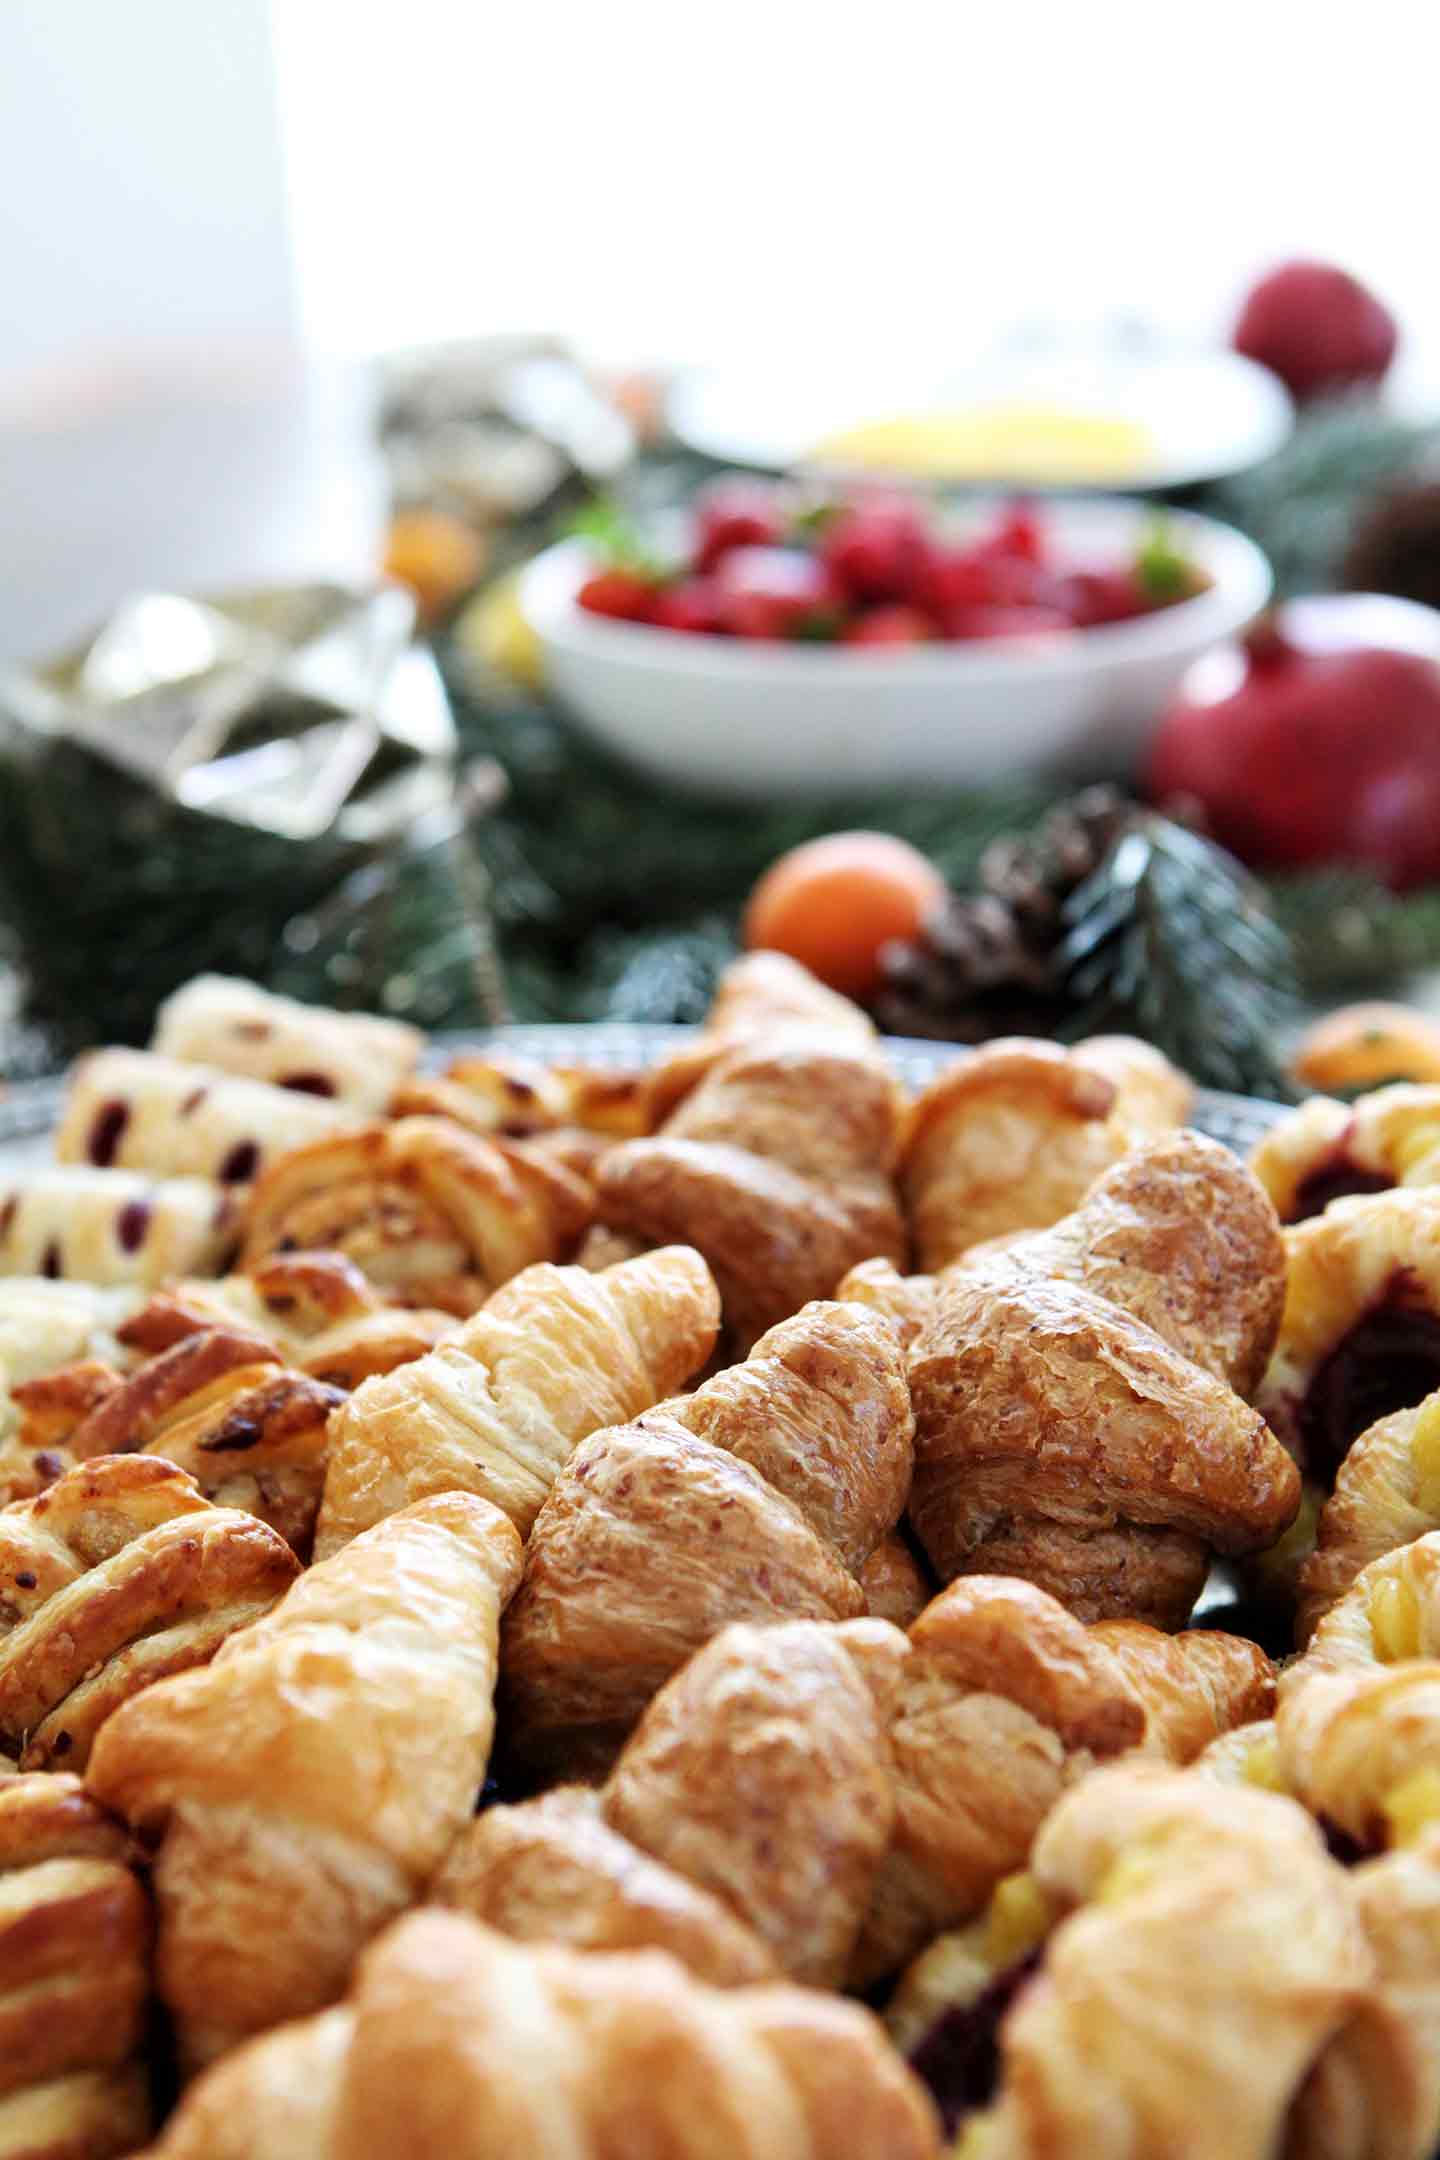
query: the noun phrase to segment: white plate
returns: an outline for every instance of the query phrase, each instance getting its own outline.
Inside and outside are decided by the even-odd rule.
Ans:
[[[1231,352],[1149,345],[1018,344],[949,377],[933,369],[898,367],[884,376],[849,373],[833,353],[806,365],[793,356],[758,364],[753,371],[699,370],[680,376],[670,392],[668,416],[673,433],[687,446],[723,464],[784,471],[815,464],[816,446],[865,422],[1013,404],[1037,405],[1133,423],[1149,437],[1150,458],[1122,476],[1048,483],[991,472],[978,476],[977,485],[1022,484],[1135,492],[1182,487],[1245,469],[1279,450],[1293,429],[1293,406],[1283,387],[1269,371]]]

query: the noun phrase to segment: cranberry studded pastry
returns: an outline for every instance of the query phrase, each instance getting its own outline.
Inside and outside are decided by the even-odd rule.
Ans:
[[[1195,2160],[1269,2160],[1287,2147],[1286,2129],[1309,2072],[1374,1987],[1374,1960],[1346,1878],[1301,1808],[1284,1797],[1146,1764],[1124,1764],[1095,1773],[1059,1803],[1039,1835],[1029,1864],[1038,1894],[1060,1917],[1006,2011],[998,2030],[998,2082],[993,2104],[969,2120],[954,2152],[965,2160]]]
[[[264,1167],[291,1149],[361,1124],[359,1113],[343,1106],[137,1050],[114,1048],[89,1053],[74,1064],[54,1148],[59,1161],[144,1170],[157,1174],[206,1177],[228,1186],[250,1184]]]
[[[161,1056],[276,1085],[292,1092],[346,1104],[367,1115],[385,1111],[395,1090],[411,1076],[423,1047],[423,1036],[405,1023],[361,1013],[343,1013],[293,1001],[236,978],[201,974],[161,1004],[150,1048]]]
[[[534,1522],[521,1589],[506,1621],[504,1682],[512,1745],[529,1768],[582,1777],[606,1768],[658,1688],[730,1621],[854,1619],[865,1610],[858,1572],[900,1516],[910,1475],[912,1419],[898,1342],[887,1322],[857,1306],[815,1303],[760,1338],[747,1361],[713,1375],[697,1392],[592,1436],[571,1454]]]
[[[896,1715],[890,1730],[896,1797],[895,1831],[850,1977],[865,1984],[892,1972],[935,1935],[979,1914],[1001,1879],[1023,1866],[1034,1835],[1061,1794],[1099,1760],[1140,1747],[1180,1764],[1193,1758],[1220,1732],[1265,1714],[1274,1700],[1270,1663],[1255,1645],[1201,1631],[1172,1638],[1137,1622],[1084,1626],[1056,1600],[1026,1581],[976,1575],[953,1585],[932,1602],[912,1627]]]
[[[1440,1394],[1439,1390],[1414,1407],[1380,1419],[1357,1439],[1340,1465],[1334,1489],[1319,1512],[1314,1548],[1300,1568],[1297,1637],[1302,1644],[1308,1641],[1316,1625],[1370,1563],[1440,1527]]]
[[[1337,1199],[1386,1191],[1397,1186],[1433,1186],[1440,1183],[1440,1086],[1398,1085],[1372,1092],[1350,1105],[1322,1096],[1313,1097],[1273,1125],[1253,1151],[1252,1165],[1286,1224],[1310,1220]]]
[[[225,1188],[200,1178],[158,1179],[144,1173],[67,1164],[26,1169],[0,1177],[0,1275],[62,1280],[79,1279],[95,1285],[153,1287],[180,1275],[217,1275],[235,1246],[240,1228],[233,1197]]]
[[[901,1178],[917,1261],[928,1272],[948,1266],[978,1243],[1018,1231],[1046,1228],[1077,1206],[1096,1177],[1133,1148],[1183,1124],[1194,1092],[1182,1075],[1151,1047],[1127,1037],[1095,1037],[1068,1050],[1048,1042],[1020,1037],[993,1041],[946,1071],[919,1096],[909,1116]]]
[[[702,1251],[720,1287],[728,1338],[738,1356],[762,1333],[813,1299],[829,1297],[848,1268],[878,1255],[898,1263],[904,1258],[904,1234],[894,1182],[900,1115],[899,1094],[868,1032],[801,1022],[758,1040],[742,1033],[700,1067],[700,1075],[653,1136],[624,1143],[604,1154],[595,1168],[598,1213],[605,1227],[643,1245],[680,1241]],[[737,1029],[747,998],[731,989],[727,1027]]]
[[[0,2151],[10,2160],[118,2160],[143,2144],[151,2128],[149,2078],[143,2059],[148,2004],[151,1924],[146,1895],[130,1864],[129,1839],[88,1797],[75,1776],[35,1774],[0,1782]]]
[[[366,2160],[373,2154],[445,2154],[448,2160],[489,2160],[500,2153],[586,2160],[641,2153],[695,2160],[939,2160],[938,2124],[927,2094],[893,2051],[873,2015],[856,2004],[794,1987],[712,1989],[663,1953],[593,1954],[514,1943],[460,1914],[429,1911],[402,1920],[363,1958],[346,2004],[240,2049],[188,2091],[151,2160]]]
[[[354,1262],[374,1286],[393,1299],[469,1316],[496,1287],[534,1262],[564,1258],[590,1220],[590,1188],[562,1165],[526,1151],[528,1143],[490,1143],[443,1118],[409,1117],[317,1141],[278,1158],[253,1189],[247,1212],[243,1264],[248,1272],[276,1254],[312,1249],[340,1252]]]
[[[598,1795],[570,1786],[514,1808],[493,1807],[464,1832],[437,1882],[435,1896],[519,1938],[563,1940],[588,1947],[668,1948],[699,1977],[730,1985],[776,1972],[817,1987],[841,1985],[890,1835],[894,1806],[886,1737],[907,1647],[901,1634],[881,1621],[864,1620],[829,1626],[809,1622],[726,1628],[659,1691]]]
[[[684,1384],[714,1349],[720,1305],[713,1281],[698,1253],[675,1246],[597,1272],[543,1264],[524,1270],[435,1352],[361,1387],[333,1420],[317,1547],[321,1558],[407,1503],[431,1494],[458,1490],[476,1493],[498,1507],[526,1536],[557,1475],[577,1444],[600,1427],[640,1414]]]
[[[422,1894],[478,1799],[490,1754],[499,1616],[519,1577],[520,1545],[512,1526],[488,1503],[455,1493],[403,1511],[299,1579],[268,1617],[231,1638],[211,1665],[150,1687],[105,1723],[89,1760],[88,1787],[156,1850],[153,1879],[159,1914],[157,1985],[175,2023],[182,2061],[193,2068],[253,2033],[330,2004],[344,1991],[355,1957],[372,1936]]]
[[[286,1592],[300,1569],[280,1536],[247,1513],[210,1505],[190,1478],[169,1461],[139,1456],[106,1456],[72,1469],[36,1499],[0,1509],[0,1744],[29,1769],[84,1768],[97,1732],[123,1702],[167,1676],[207,1662],[230,1636],[259,1619]]]

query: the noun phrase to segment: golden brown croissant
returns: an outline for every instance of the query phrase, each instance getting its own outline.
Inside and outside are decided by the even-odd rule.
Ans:
[[[0,2153],[7,2160],[114,2160],[135,2150],[151,2129],[148,2078],[141,2058],[148,2002],[151,1923],[146,1896],[129,1863],[128,1839],[88,1798],[73,1775],[15,1776],[0,1785]]]
[[[955,2151],[967,2160],[1243,2160],[1270,2160],[1281,2149],[1289,2112],[1310,2066],[1365,1998],[1375,1967],[1345,1876],[1300,1808],[1283,1797],[1145,1763],[1098,1771],[1065,1797],[1040,1832],[1030,1864],[1041,1895],[1069,1912],[1045,1943],[1037,1975],[1017,1994],[999,2031],[1000,2081],[995,2106],[972,2120]]]
[[[1274,1349],[1285,1299],[1286,1253],[1275,1212],[1257,1179],[1219,1142],[1182,1130],[1140,1146],[1100,1175],[1077,1209],[1049,1229],[1009,1240],[1003,1252],[985,1259],[986,1268],[1076,1282],[1144,1322],[1170,1346],[1247,1398],[1254,1393]]]
[[[436,1894],[509,1932],[614,1947],[670,1948],[696,1973],[730,1985],[770,1970],[815,1985],[840,1985],[870,1898],[894,1817],[887,1734],[908,1645],[883,1622],[863,1620],[832,1627],[808,1622],[726,1628],[658,1692],[598,1796],[571,1787],[516,1808],[493,1808],[460,1836]],[[734,1932],[737,1920],[750,1957],[737,1959]]]
[[[868,1016],[849,999],[821,984],[803,965],[778,952],[761,950],[742,955],[723,971],[702,1029],[659,1063],[647,1076],[648,1130],[664,1122],[680,1100],[726,1055],[737,1048],[812,1041],[818,1036],[830,1038],[864,1056],[878,1056],[876,1031]]]
[[[458,1325],[453,1313],[385,1304],[353,1262],[337,1252],[306,1251],[276,1254],[258,1263],[249,1274],[228,1276],[213,1282],[183,1282],[156,1293],[117,1326],[116,1336],[124,1351],[153,1355],[189,1335],[215,1328],[238,1329],[271,1341],[289,1366],[349,1392],[367,1378],[423,1356]]]
[[[260,1618],[299,1574],[294,1556],[278,1534],[246,1513],[210,1505],[191,1479],[169,1462],[146,1456],[104,1456],[71,1470],[38,1497],[0,1511],[0,1746],[18,1755],[26,1769],[83,1768],[98,1729],[122,1702],[166,1676],[208,1661],[229,1636]]]
[[[516,1753],[529,1765],[576,1776],[607,1765],[653,1694],[689,1657],[731,1620],[852,1619],[865,1609],[856,1572],[901,1513],[909,1474],[911,1417],[897,1337],[886,1322],[856,1305],[814,1304],[759,1339],[747,1362],[716,1374],[693,1395],[591,1437],[570,1457],[534,1523],[523,1582],[506,1626],[505,1691]]]
[[[1321,1214],[1334,1199],[1379,1192],[1398,1186],[1431,1186],[1440,1182],[1440,1086],[1397,1085],[1374,1091],[1349,1105],[1323,1096],[1314,1096],[1271,1127],[1252,1153],[1251,1166],[1269,1193],[1283,1223],[1297,1223]]]
[[[385,1110],[394,1091],[415,1067],[425,1040],[418,1030],[397,1020],[299,1003],[239,979],[203,973],[172,994],[160,1007],[150,1048],[159,1055],[270,1083],[304,1095],[339,1101],[371,1114]]]
[[[567,1170],[526,1151],[524,1143],[489,1142],[442,1118],[411,1117],[310,1143],[281,1157],[258,1179],[247,1209],[243,1264],[248,1270],[277,1253],[309,1248],[340,1251],[356,1262],[372,1284],[392,1297],[468,1316],[492,1290],[532,1263],[564,1257],[589,1220],[589,1189]]]
[[[426,1494],[457,1489],[478,1493],[496,1505],[526,1535],[554,1479],[578,1442],[600,1427],[635,1416],[680,1386],[709,1357],[719,1324],[719,1302],[713,1281],[697,1253],[678,1246],[642,1256],[596,1274],[578,1267],[534,1266],[507,1284],[462,1328],[427,1357],[364,1384],[334,1418],[316,1551],[323,1557],[390,1512]]]
[[[1294,1516],[1299,1500],[1299,1474],[1256,1410],[1126,1312],[1078,1283],[1030,1278],[1002,1256],[987,1266],[952,1270],[942,1279],[932,1323],[910,1349],[909,1374],[916,1419],[915,1470],[909,1518],[941,1580],[972,1571],[1021,1575],[1052,1591],[1084,1619],[1139,1617],[1171,1628],[1182,1623],[1202,1586],[1211,1551],[1242,1552],[1271,1544]]]
[[[73,1422],[64,1427],[64,1373],[15,1391],[20,1424],[0,1453],[7,1488],[18,1499],[41,1491],[66,1469],[94,1458],[133,1453],[164,1458],[191,1476],[207,1501],[244,1510],[272,1526],[302,1556],[309,1553],[324,1474],[329,1416],[345,1399],[341,1390],[284,1366],[277,1352],[252,1335],[216,1328],[186,1337],[126,1376],[110,1375],[108,1386],[81,1370],[72,1393]]]
[[[1181,1124],[1190,1108],[1191,1086],[1156,1050],[1128,1037],[1095,1037],[1068,1050],[1049,1042],[1018,1037],[995,1040],[952,1066],[927,1088],[912,1108],[904,1150],[902,1182],[918,1264],[929,1272],[948,1266],[975,1244],[1015,1231],[1046,1228],[1077,1206],[1098,1174],[1138,1145]]]
[[[233,1195],[228,1189],[201,1178],[156,1178],[141,1172],[66,1164],[17,1169],[0,1177],[0,1276],[78,1279],[100,1286],[153,1286],[177,1276],[217,1274],[233,1250],[240,1226]]]
[[[871,1259],[850,1269],[836,1288],[836,1301],[861,1303],[886,1316],[895,1327],[903,1347],[908,1350],[932,1318],[938,1289],[938,1277],[928,1274],[902,1275],[889,1260]]]
[[[1000,1880],[1023,1865],[1036,1831],[1063,1790],[1097,1760],[1140,1745],[1179,1763],[1190,1759],[1219,1731],[1269,1710],[1274,1692],[1270,1663],[1254,1645],[1198,1632],[1171,1638],[1133,1622],[1087,1628],[1055,1599],[1026,1581],[972,1575],[936,1597],[910,1631],[912,1649],[891,1734],[897,1798],[896,1830],[852,1976],[867,1982],[895,1969],[935,1935],[979,1913]]]
[[[1333,1491],[1320,1509],[1314,1549],[1300,1566],[1297,1640],[1306,1643],[1319,1620],[1371,1562],[1440,1526],[1440,1395],[1439,1391],[1415,1406],[1379,1420],[1355,1441],[1340,1466]]]
[[[194,2067],[253,2032],[335,2001],[363,1944],[423,1892],[478,1797],[491,1747],[499,1616],[519,1577],[520,1545],[512,1526],[488,1503],[456,1493],[403,1510],[300,1579],[267,1618],[232,1638],[211,1665],[149,1688],[106,1722],[90,1758],[88,1788],[157,1849],[153,1878],[159,1913],[157,1984],[175,2022],[182,2060]]]
[[[350,1107],[138,1050],[110,1048],[87,1053],[73,1065],[54,1146],[57,1161],[213,1179],[226,1186],[250,1184],[262,1169],[287,1151],[361,1125],[361,1113]]]
[[[792,1987],[708,1989],[660,1951],[609,1955],[517,1944],[458,1914],[427,1911],[402,1920],[363,1958],[347,2005],[256,2042],[218,2066],[187,2094],[152,2160],[364,2160],[373,2154],[446,2155],[448,2160],[498,2160],[501,2154],[556,2160],[628,2160],[641,2154],[691,2160],[939,2160],[937,2123],[930,2102],[866,2009]]]

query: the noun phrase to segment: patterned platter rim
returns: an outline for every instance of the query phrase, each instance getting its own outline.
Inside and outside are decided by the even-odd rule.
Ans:
[[[612,1069],[644,1067],[697,1032],[692,1028],[654,1024],[600,1022],[577,1024],[524,1024],[483,1031],[448,1031],[432,1038],[437,1053],[449,1056],[462,1049],[480,1051],[501,1047],[549,1062]],[[1283,1112],[1279,1104],[1218,1090],[1197,1090],[1192,1123],[1198,1129],[1245,1155]],[[59,1078],[16,1084],[0,1096],[0,1151],[46,1135],[57,1121],[65,1083]],[[886,1037],[885,1048],[897,1077],[913,1088],[922,1087],[966,1052],[956,1044],[901,1037]]]

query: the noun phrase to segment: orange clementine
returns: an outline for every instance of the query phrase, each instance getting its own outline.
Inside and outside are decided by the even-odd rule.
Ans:
[[[780,950],[804,965],[828,986],[862,1000],[880,987],[880,950],[889,940],[915,937],[926,915],[945,897],[946,882],[931,862],[906,841],[880,832],[856,831],[833,834],[794,848],[771,865],[753,889],[743,919],[743,939],[747,947]]]

